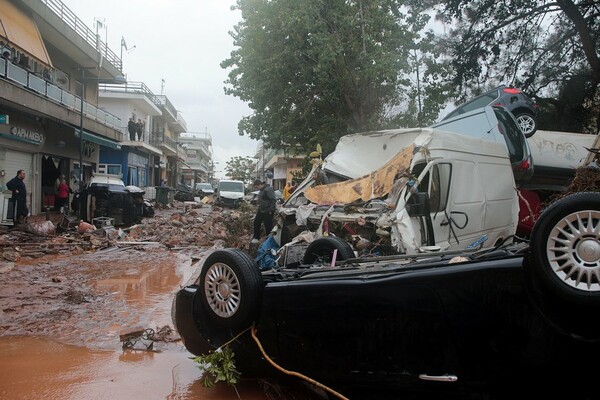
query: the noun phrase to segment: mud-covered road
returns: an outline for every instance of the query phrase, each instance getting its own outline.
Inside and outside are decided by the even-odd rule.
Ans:
[[[80,235],[76,232],[65,232],[43,238],[18,232],[3,231],[0,237],[3,258],[0,264],[0,349],[3,361],[0,365],[0,398],[13,399],[199,399],[251,399],[278,398],[266,394],[261,382],[243,382],[234,388],[223,385],[208,389],[200,385],[201,372],[178,339],[177,333],[167,331],[174,326],[171,320],[171,303],[175,292],[192,278],[202,260],[213,248],[226,246],[234,241],[250,242],[243,222],[233,220],[241,216],[209,208],[187,210],[175,209],[158,210],[155,218],[145,219],[141,225],[125,232],[102,232]],[[147,350],[147,342],[133,341],[133,349],[123,349],[120,334],[138,329],[150,329],[166,333]],[[48,243],[59,243],[57,251],[49,251]],[[66,244],[89,243],[84,246]]]

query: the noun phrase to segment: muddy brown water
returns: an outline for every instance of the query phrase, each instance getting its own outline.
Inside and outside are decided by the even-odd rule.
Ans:
[[[1,290],[2,308],[0,315],[0,399],[210,399],[221,400],[238,398],[235,388],[225,385],[218,385],[214,388],[204,388],[201,383],[201,370],[190,360],[191,356],[179,342],[168,343],[156,342],[155,351],[123,350],[119,338],[119,331],[135,326],[156,328],[171,324],[171,304],[174,293],[195,271],[198,265],[192,265],[190,258],[161,250],[154,251],[144,249],[136,251],[122,251],[71,258],[52,258],[22,263],[0,277],[6,279]],[[267,398],[256,381],[247,381],[235,386],[241,398],[251,400]]]

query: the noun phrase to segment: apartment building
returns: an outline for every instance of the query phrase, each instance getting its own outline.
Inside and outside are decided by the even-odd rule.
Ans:
[[[9,223],[6,214],[11,193],[5,185],[21,169],[25,170],[30,212],[36,214],[54,205],[55,184],[60,175],[65,175],[72,189],[77,190],[94,172],[120,174],[126,184],[142,187],[159,186],[163,181],[172,187],[182,181],[186,152],[179,142],[179,135],[187,130],[185,120],[166,96],[153,94],[142,82],[126,82],[121,59],[60,0],[0,0],[0,223]],[[135,134],[131,134],[131,122],[136,123]]]
[[[186,164],[183,168],[184,183],[193,186],[197,183],[204,182],[210,182],[214,174],[214,163],[212,159],[213,152],[212,149],[212,138],[210,134],[206,132],[202,133],[198,132],[192,133],[188,132],[180,136],[180,142],[186,151]]]
[[[6,191],[6,182],[14,177],[20,168],[26,171],[26,184],[29,194],[30,211],[34,214],[53,205],[55,181],[61,175],[65,175],[74,190],[96,169],[103,149],[120,150],[123,138],[121,118],[98,107],[98,84],[124,82],[121,59],[104,42],[59,0],[0,0],[0,214],[4,221],[10,192]]]

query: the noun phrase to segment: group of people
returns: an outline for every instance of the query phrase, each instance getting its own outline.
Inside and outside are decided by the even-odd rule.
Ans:
[[[23,170],[19,170],[14,178],[7,182],[6,186],[12,193],[11,201],[13,210],[10,214],[13,220],[13,224],[17,226],[24,223],[29,214],[29,210],[27,206],[27,191],[25,183],[26,172]],[[56,191],[54,207],[58,211],[62,211],[63,209],[68,207],[69,194],[73,192],[66,180],[65,175],[60,175],[56,182]]]
[[[129,119],[127,128],[129,133],[130,141],[143,140],[144,126],[145,126],[144,122],[140,119],[138,119],[136,123],[133,117],[129,118]],[[136,140],[136,136],[137,134],[137,138]]]

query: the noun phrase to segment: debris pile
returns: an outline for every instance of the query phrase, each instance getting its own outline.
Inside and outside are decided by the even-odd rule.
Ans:
[[[192,205],[175,201],[174,205],[158,208],[154,217],[145,218],[142,223],[129,227],[97,226],[72,218],[67,218],[60,214],[53,214],[49,217],[43,214],[30,217],[27,224],[17,229],[0,231],[0,255],[3,260],[14,262],[23,257],[37,258],[47,254],[75,255],[88,251],[94,251],[116,246],[134,246],[163,245],[173,250],[192,247],[231,247],[242,248],[247,247],[251,237],[254,209],[250,207],[242,207],[238,209],[230,209],[198,203]]]

